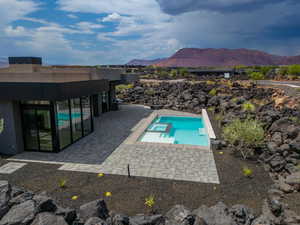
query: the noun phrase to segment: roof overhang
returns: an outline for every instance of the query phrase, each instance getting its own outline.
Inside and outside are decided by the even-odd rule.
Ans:
[[[61,83],[42,83],[4,82],[0,82],[0,100],[61,100],[65,99],[91,95],[99,93],[103,91],[109,91],[109,80],[90,80],[88,81],[71,82]]]

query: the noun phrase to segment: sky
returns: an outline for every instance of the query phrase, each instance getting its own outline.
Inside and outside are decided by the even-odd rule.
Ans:
[[[300,55],[300,0],[0,0],[0,57],[17,56],[38,56],[43,58],[43,62],[47,64],[72,64],[89,65],[112,64],[123,64],[133,59],[151,59],[169,57],[181,48],[246,48],[262,50],[270,53],[282,55]]]

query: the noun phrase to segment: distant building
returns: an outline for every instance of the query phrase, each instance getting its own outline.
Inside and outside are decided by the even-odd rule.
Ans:
[[[58,152],[75,142],[94,131],[93,119],[103,113],[117,108],[115,98],[115,86],[121,82],[121,75],[124,71],[120,69],[104,68],[100,68],[85,66],[42,66],[42,58],[32,57],[9,57],[9,67],[4,68],[0,68],[0,118],[4,118],[4,129],[0,136],[0,153],[11,155],[19,153],[25,150],[31,151],[52,152]]]

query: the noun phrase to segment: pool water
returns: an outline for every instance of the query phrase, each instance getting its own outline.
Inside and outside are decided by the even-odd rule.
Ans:
[[[69,114],[67,113],[59,113],[57,114],[58,120],[69,120],[70,118]],[[71,114],[72,118],[77,118],[81,117],[81,114],[79,113],[73,113]]]
[[[182,144],[204,146],[209,146],[209,140],[208,136],[204,127],[204,123],[202,119],[203,118],[185,117],[161,116],[154,120],[140,139],[141,142],[167,143],[172,144]],[[167,133],[165,129],[168,124],[170,128]],[[151,129],[155,129],[152,132]]]

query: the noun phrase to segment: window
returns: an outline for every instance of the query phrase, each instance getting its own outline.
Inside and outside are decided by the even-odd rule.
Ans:
[[[92,132],[92,125],[91,112],[91,108],[90,97],[82,97],[81,99],[82,107],[82,111],[83,127],[84,135],[86,135]]]
[[[70,100],[71,106],[71,113],[72,127],[73,141],[75,141],[82,137],[82,128],[81,113],[80,98],[75,98],[77,99],[72,99]]]
[[[52,139],[51,119],[51,118],[49,110],[38,109],[37,112],[37,121],[39,134],[40,150],[45,151],[51,151],[53,150]]]
[[[50,101],[36,100],[31,100],[29,101],[21,101],[21,104],[28,105],[50,105]]]
[[[70,120],[69,101],[67,100],[63,101],[59,101],[56,103],[57,111],[57,123],[59,138],[60,145],[60,149],[61,149],[71,144],[71,129]]]
[[[35,109],[25,109],[23,112],[23,119],[24,125],[23,123],[24,128],[25,148],[29,150],[39,150],[38,136],[38,132],[37,128],[36,119]]]

